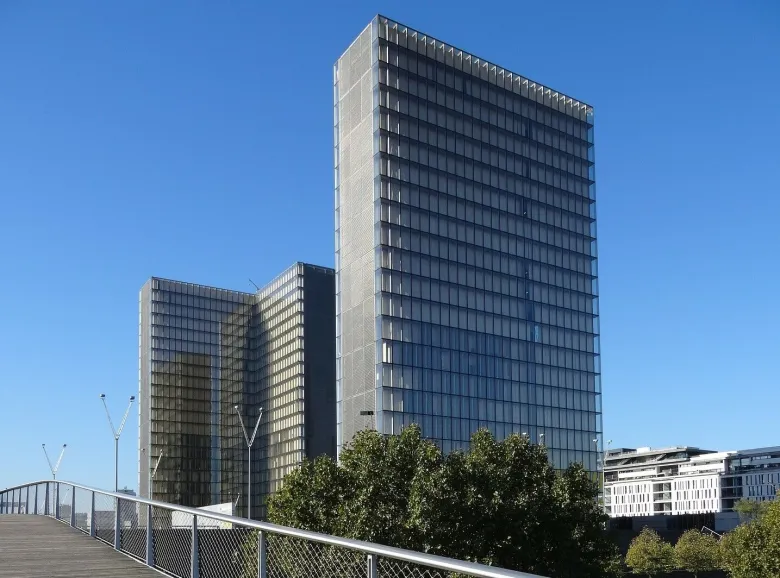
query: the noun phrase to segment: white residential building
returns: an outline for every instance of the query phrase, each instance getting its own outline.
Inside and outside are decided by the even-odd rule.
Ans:
[[[647,447],[634,449],[622,448],[608,451],[605,456],[605,504],[607,513],[612,517],[719,513],[732,511],[735,502],[742,498],[761,501],[774,499],[780,486],[780,446],[747,450],[718,452],[685,446],[654,449]]]

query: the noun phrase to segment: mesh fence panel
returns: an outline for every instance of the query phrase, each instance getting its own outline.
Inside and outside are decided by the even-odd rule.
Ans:
[[[37,489],[37,515],[45,515],[46,491],[46,484],[38,484]]]
[[[380,557],[377,563],[377,572],[378,578],[448,578],[465,577],[465,574],[456,574],[396,559]]]
[[[114,545],[116,501],[114,497],[96,493],[95,496],[95,509],[94,514],[95,534],[97,538],[106,542],[111,545]]]
[[[190,577],[191,559],[192,529],[192,515],[181,512],[176,512],[163,508],[153,507],[152,512],[153,536],[155,557],[154,566],[176,577],[185,578]]]
[[[144,507],[134,502],[126,500],[120,500],[121,525],[120,528],[120,549],[125,552],[141,559],[145,559],[146,553],[146,527],[139,524],[139,508]]]
[[[267,539],[267,577],[272,578],[365,578],[367,569],[366,554],[337,546],[331,546],[312,542],[302,539],[276,535],[269,535]]]
[[[76,498],[75,503],[76,508],[75,519],[75,526],[81,530],[87,533],[89,532],[89,520],[91,512],[91,502],[92,492],[79,488],[74,488]]]
[[[25,514],[34,514],[35,510],[35,485],[27,487],[25,491],[26,493]]]
[[[57,484],[51,481],[48,485],[48,505],[49,509],[48,514],[50,516],[55,516],[55,510],[56,490],[55,488]]]
[[[257,548],[258,532],[248,528],[236,527],[230,528],[228,524],[223,524],[211,519],[198,516],[198,529],[200,572],[200,578],[257,578]]]
[[[65,484],[59,484],[59,497],[58,495],[59,502],[58,519],[68,522],[70,521],[71,505],[71,498],[73,490],[73,487]]]

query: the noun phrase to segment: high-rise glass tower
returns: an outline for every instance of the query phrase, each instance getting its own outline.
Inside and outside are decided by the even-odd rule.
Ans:
[[[156,278],[149,279],[140,293],[139,458],[139,495],[155,499],[195,507],[233,501],[241,515],[246,515],[248,472],[248,451],[235,408],[237,404],[251,434],[262,406],[263,412],[257,438],[252,447],[252,517],[264,515],[264,497],[280,488],[283,477],[307,458],[335,454],[335,351],[334,270],[298,262],[256,293],[245,293]],[[162,451],[159,467],[152,478],[155,462]]]
[[[499,439],[515,431],[545,444],[556,468],[578,460],[595,472],[602,428],[601,415],[593,130],[593,110],[586,104],[387,18],[376,16],[338,60],[334,70],[338,446],[348,443],[357,430],[371,426],[389,435],[414,422],[445,451],[466,446],[472,432],[488,427]]]

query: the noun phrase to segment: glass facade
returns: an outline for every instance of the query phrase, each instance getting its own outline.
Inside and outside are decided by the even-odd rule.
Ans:
[[[335,410],[334,280],[334,270],[297,263],[255,294],[153,278],[142,287],[140,304],[139,485],[141,495],[148,496],[151,481],[152,498],[194,507],[233,501],[246,516],[248,452],[235,406],[239,407],[248,428],[252,429],[261,406],[264,411],[258,435],[252,449],[252,489],[253,517],[264,515],[264,497],[279,488],[283,476],[306,456],[335,453]],[[326,350],[304,358],[307,340]],[[152,481],[150,472],[162,450],[163,456]],[[304,424],[307,414],[315,414]]]
[[[338,437],[339,447],[365,426],[390,434],[411,423],[420,423],[424,434],[447,451],[466,446],[472,431],[485,426],[500,438],[517,431],[545,444],[556,468],[577,460],[596,472],[601,430],[601,412],[593,128],[592,107],[421,33],[379,16],[361,33],[336,64],[334,72],[335,111]]]

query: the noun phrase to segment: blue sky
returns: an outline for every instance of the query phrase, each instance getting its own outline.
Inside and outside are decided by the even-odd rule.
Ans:
[[[248,291],[297,260],[333,265],[332,64],[377,11],[595,106],[605,433],[617,446],[687,444],[724,449],[780,444],[774,425],[780,400],[779,354],[780,116],[775,96],[780,92],[780,4],[773,2],[449,2],[293,2],[0,2],[0,440],[0,487],[49,475],[40,445],[70,444],[58,477],[109,488],[113,482],[113,442],[98,396],[104,391],[117,421],[138,385],[138,289],[152,275]],[[137,414],[134,409],[121,442],[120,485],[137,486]]]

